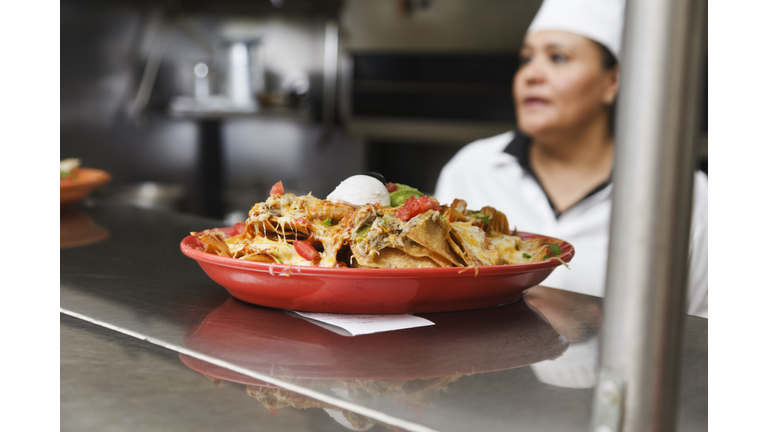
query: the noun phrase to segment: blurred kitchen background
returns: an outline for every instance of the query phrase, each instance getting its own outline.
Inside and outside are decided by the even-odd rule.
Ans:
[[[234,221],[243,220],[252,205],[265,199],[272,184],[282,179],[287,192],[325,197],[345,177],[370,171],[380,172],[390,181],[409,184],[431,194],[442,166],[466,143],[516,128],[511,86],[521,40],[542,0],[301,0],[129,1],[61,0],[61,31],[60,158],[79,157],[84,165],[109,171],[114,179],[94,194],[101,199],[187,212]],[[707,104],[702,105],[701,168],[707,171]],[[706,75],[702,92],[706,98]]]

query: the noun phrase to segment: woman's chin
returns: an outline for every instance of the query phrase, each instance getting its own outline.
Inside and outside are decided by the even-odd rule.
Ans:
[[[544,121],[532,121],[528,120],[526,121],[519,121],[518,126],[519,130],[524,134],[531,137],[534,137],[538,135],[545,134],[551,129],[552,129],[552,125],[548,122]]]

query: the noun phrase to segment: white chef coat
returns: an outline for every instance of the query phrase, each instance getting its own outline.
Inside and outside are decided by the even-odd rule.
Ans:
[[[529,141],[526,136],[507,133],[470,143],[461,150],[443,167],[436,186],[435,197],[442,203],[449,203],[458,198],[465,200],[469,209],[480,209],[487,204],[507,214],[510,225],[522,231],[543,234],[568,241],[574,246],[576,252],[570,264],[570,270],[560,265],[541,285],[597,296],[604,296],[613,186],[609,180],[559,216],[529,167],[527,158]],[[689,259],[690,268],[687,307],[687,313],[707,318],[708,314],[707,245],[708,216],[707,207],[707,176],[698,171],[695,178],[693,215]]]

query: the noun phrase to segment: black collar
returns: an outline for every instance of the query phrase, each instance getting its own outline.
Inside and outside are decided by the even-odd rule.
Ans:
[[[568,209],[561,213],[557,211],[550,198],[532,168],[530,162],[530,154],[531,138],[516,131],[511,142],[506,147],[504,151],[517,159],[518,163],[525,172],[532,177],[543,191],[554,214],[557,220],[561,215],[582,202],[601,191],[611,184],[612,178],[612,173],[606,181],[599,185]]]

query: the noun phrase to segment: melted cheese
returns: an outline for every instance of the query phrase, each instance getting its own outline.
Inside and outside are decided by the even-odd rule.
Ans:
[[[464,257],[468,265],[494,265],[499,264],[501,258],[498,250],[490,241],[487,235],[482,229],[467,222],[454,222],[452,226],[453,233],[457,238],[461,244],[460,245],[464,250]]]
[[[407,222],[394,217],[397,209],[367,204],[355,209],[347,205],[321,200],[311,195],[300,196],[288,193],[272,196],[264,202],[254,205],[246,222],[246,233],[225,240],[232,257],[240,259],[296,265],[318,265],[324,267],[336,267],[344,264],[337,261],[337,256],[342,247],[349,245],[357,263],[374,262],[379,266],[387,266],[380,254],[388,250],[394,263],[397,253],[415,259],[429,258],[444,266],[514,264],[540,260],[541,245],[523,241],[518,237],[492,232],[488,234],[470,221],[446,222],[439,214],[432,210]],[[322,244],[319,261],[310,262],[299,255],[293,245],[293,240],[305,240],[315,244]],[[428,230],[417,223],[429,215],[439,226],[435,229]],[[394,266],[417,266],[405,259]],[[445,239],[445,250],[438,248],[439,239]],[[404,240],[413,242],[420,247],[406,247]],[[523,258],[523,253],[531,254],[531,258]],[[329,219],[337,224],[325,225]],[[454,211],[458,215],[464,214]]]
[[[500,234],[495,234],[490,236],[490,241],[499,251],[502,258],[506,264],[515,264],[527,262],[531,262],[533,258],[525,258],[521,249],[521,245],[522,241],[519,237]]]

